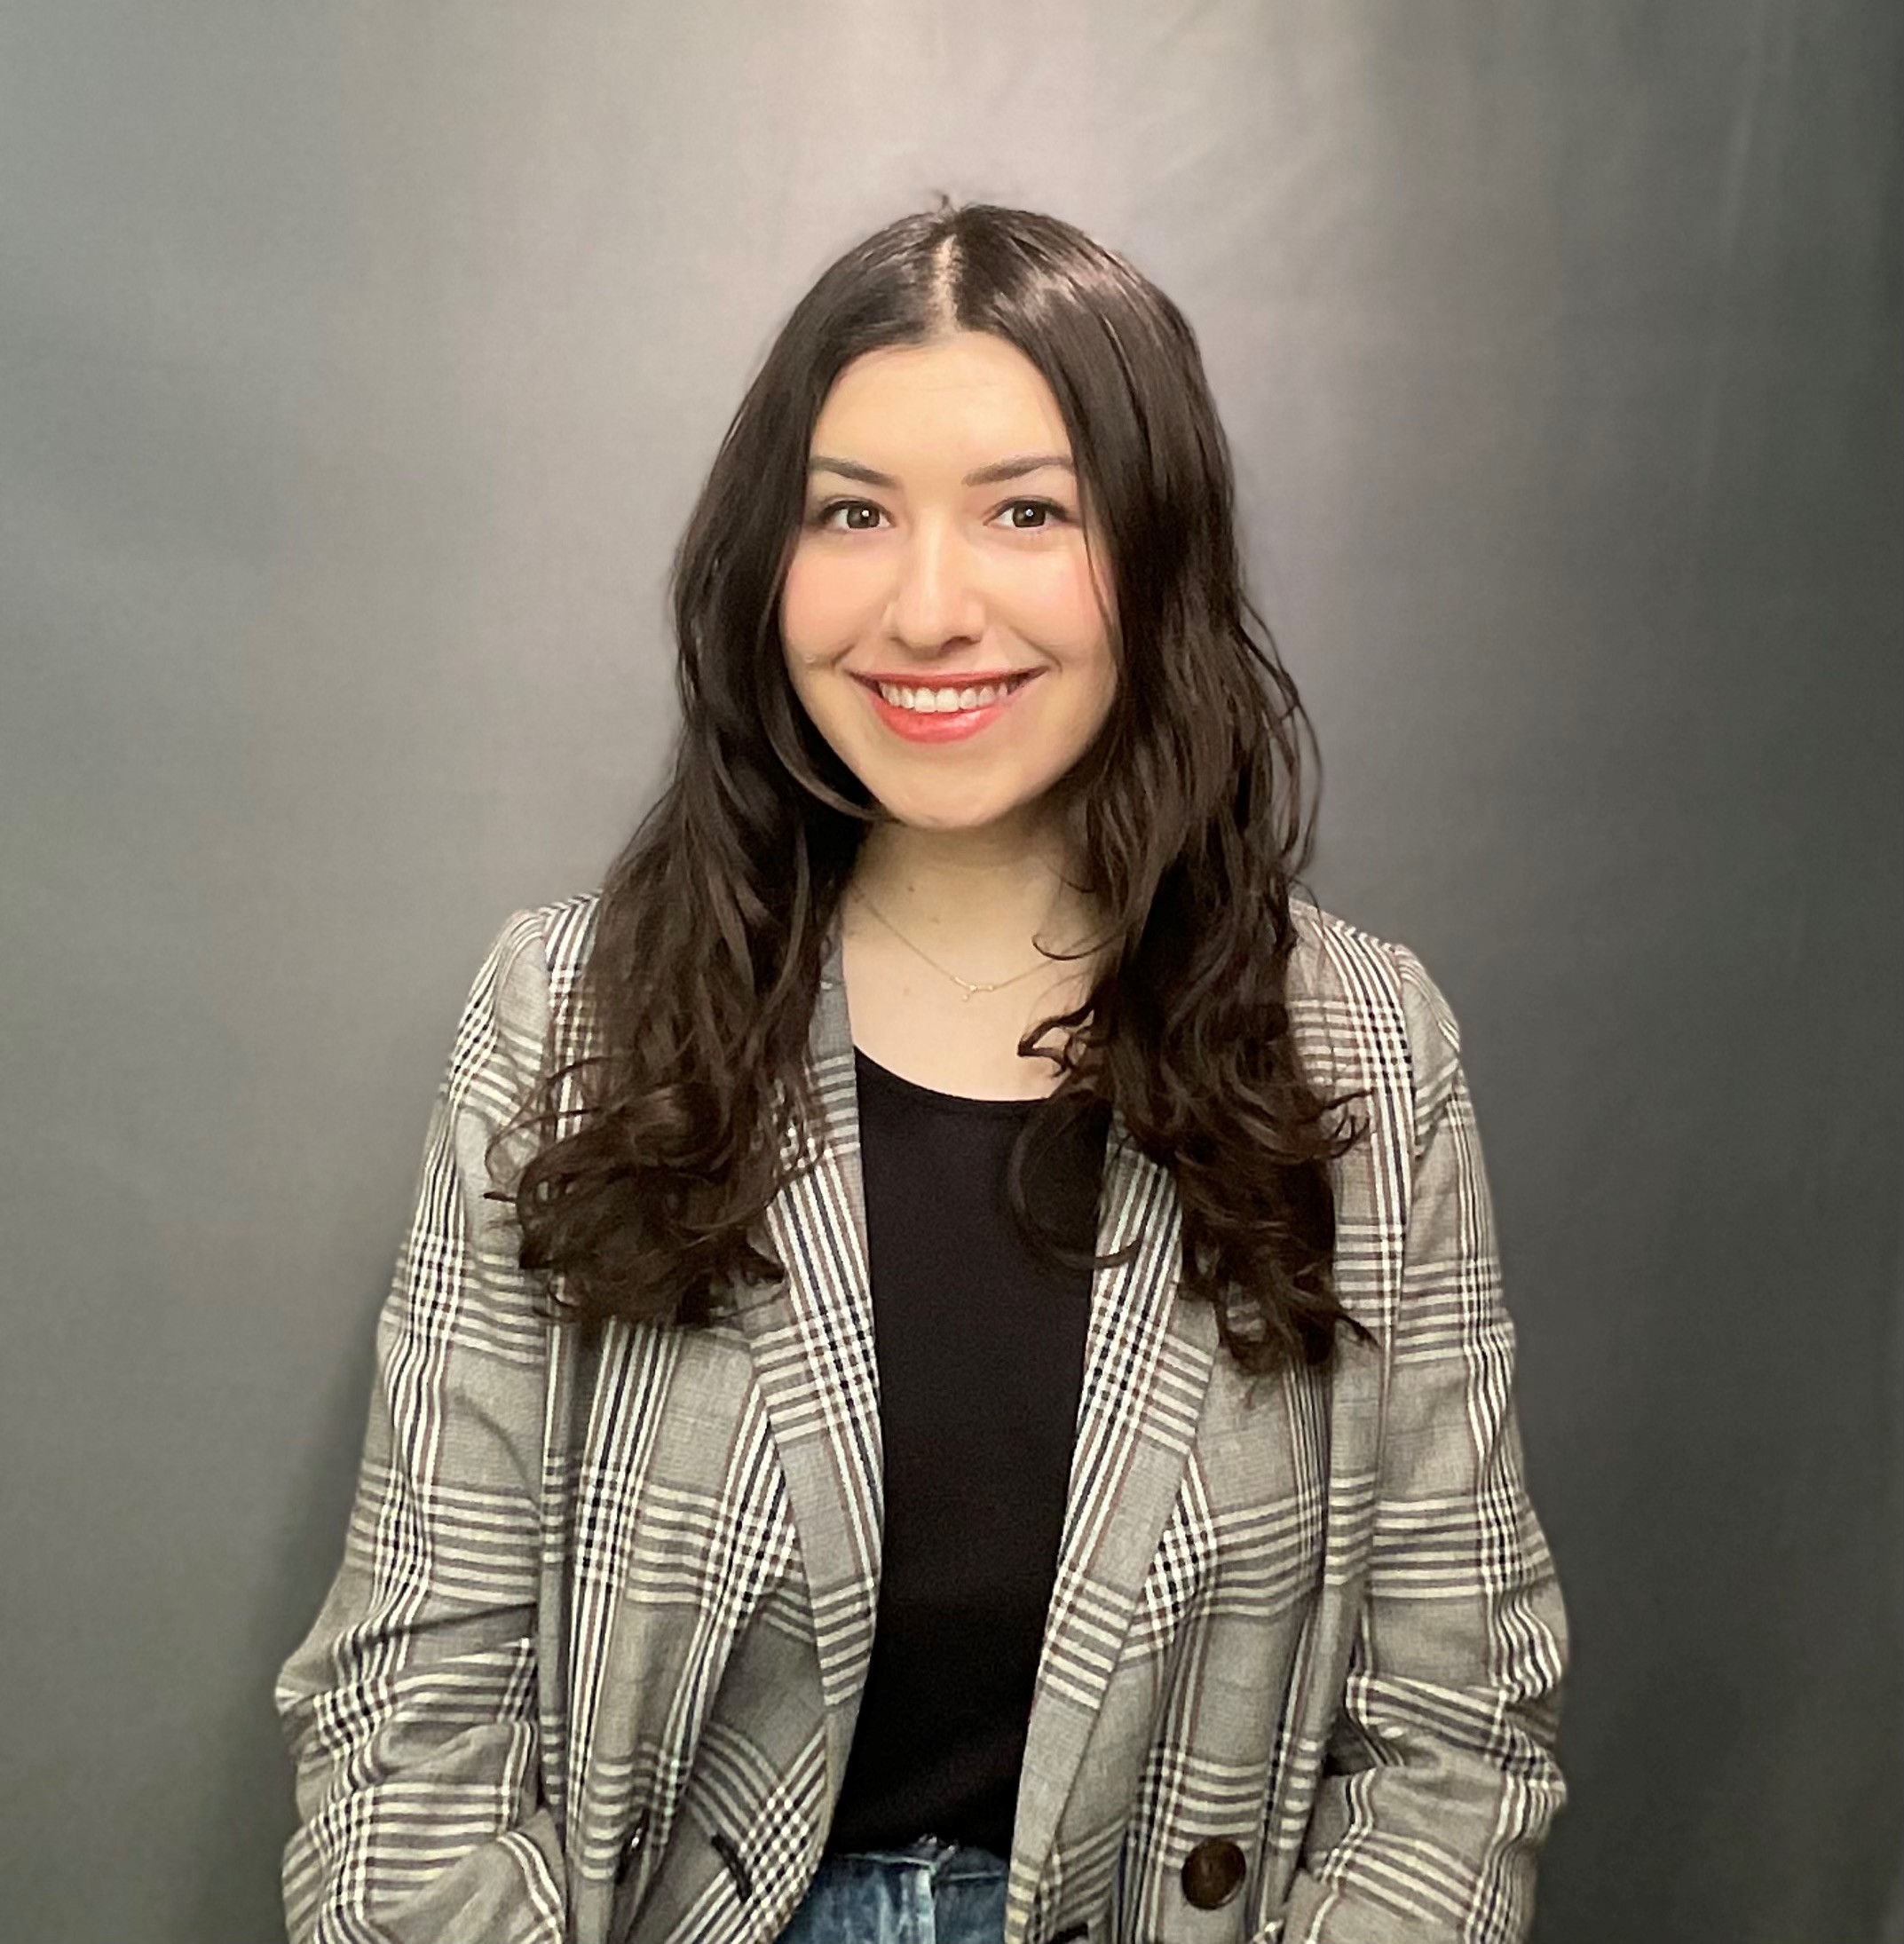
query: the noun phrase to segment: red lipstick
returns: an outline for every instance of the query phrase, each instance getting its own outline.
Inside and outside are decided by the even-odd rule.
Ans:
[[[901,739],[921,744],[963,740],[1001,719],[1030,685],[1037,671],[1006,671],[993,676],[963,676],[927,679],[889,678],[892,685],[917,690],[965,689],[1011,683],[1005,693],[992,702],[970,709],[913,710],[886,700],[879,692],[874,677],[858,677],[868,691],[870,704],[878,719]]]

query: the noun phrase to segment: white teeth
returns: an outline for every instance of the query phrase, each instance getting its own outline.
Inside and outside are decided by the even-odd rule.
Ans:
[[[877,691],[888,703],[918,713],[944,713],[989,705],[1003,697],[1016,684],[997,684],[961,690],[918,688],[881,684]]]

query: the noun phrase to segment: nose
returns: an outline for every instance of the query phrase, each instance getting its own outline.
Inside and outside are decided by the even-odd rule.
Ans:
[[[922,520],[897,554],[897,581],[889,598],[888,623],[892,637],[919,652],[932,652],[950,642],[981,638],[984,629],[984,605],[971,551],[955,528],[941,523]]]

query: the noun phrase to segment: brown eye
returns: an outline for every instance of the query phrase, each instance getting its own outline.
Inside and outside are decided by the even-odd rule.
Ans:
[[[837,532],[873,530],[882,510],[872,502],[842,499],[831,502],[821,507],[811,521],[814,526]],[[840,513],[871,516],[867,519],[857,521],[850,518],[844,526],[835,524],[833,515]]]
[[[1067,518],[1064,510],[1055,502],[1041,499],[1023,499],[1009,502],[1008,510],[1012,516],[1012,525],[1015,531],[1035,532],[1041,531]],[[1034,522],[1028,522],[1017,517],[1027,511],[1044,516]]]

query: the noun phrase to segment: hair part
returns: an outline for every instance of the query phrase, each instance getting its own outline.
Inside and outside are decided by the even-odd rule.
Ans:
[[[544,1078],[518,1120],[542,1141],[513,1186],[524,1268],[546,1273],[555,1314],[699,1325],[719,1315],[736,1287],[785,1276],[761,1240],[764,1211],[798,1166],[783,1138],[792,1128],[803,1155],[817,1119],[805,1054],[826,944],[865,829],[885,814],[804,715],[785,668],[778,605],[804,510],[811,430],[840,373],[865,352],[977,330],[1015,345],[1049,383],[1071,440],[1080,493],[1107,546],[1117,689],[1103,728],[1048,800],[1103,924],[1099,974],[1077,1008],[1039,1022],[1017,1050],[1054,1061],[1060,1080],[1027,1118],[1007,1170],[1009,1211],[1033,1244],[1077,1264],[1031,1205],[1031,1159],[1082,1114],[1114,1102],[1133,1141],[1173,1174],[1182,1210],[1182,1292],[1214,1304],[1224,1345],[1247,1371],[1326,1363],[1346,1317],[1333,1291],[1334,1204],[1329,1166],[1357,1139],[1301,1071],[1285,998],[1294,936],[1289,894],[1312,854],[1315,742],[1297,693],[1244,589],[1229,454],[1191,328],[1175,305],[1124,259],[1071,225],[1044,214],[944,199],[873,234],[829,266],[788,316],[729,426],[671,565],[681,723],[667,785],[607,874],[578,996],[589,1050]]]

